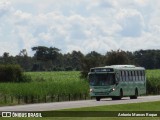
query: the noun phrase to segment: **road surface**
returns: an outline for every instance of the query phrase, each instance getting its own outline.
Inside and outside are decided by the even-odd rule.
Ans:
[[[111,100],[110,98],[106,99],[102,99],[101,101],[91,100],[72,101],[64,102],[45,103],[32,104],[22,105],[12,106],[0,107],[0,111],[45,111],[56,110],[72,108],[86,107],[95,106],[110,105],[121,104],[132,103],[147,102],[156,101],[160,101],[160,95],[155,95],[157,96],[142,96],[137,98],[139,99],[129,99],[129,97],[125,97],[121,99],[123,100]]]

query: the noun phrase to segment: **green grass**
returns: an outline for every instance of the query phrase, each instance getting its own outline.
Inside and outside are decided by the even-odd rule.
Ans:
[[[26,74],[31,76],[33,80],[32,82],[26,83],[2,83],[0,84],[0,88],[1,94],[4,94],[16,96],[20,95],[21,96],[38,96],[61,94],[71,94],[88,93],[88,89],[89,89],[88,83],[84,79],[80,79],[80,72],[28,72],[30,73],[26,73]]]
[[[30,83],[1,83],[0,86],[0,94],[4,94],[16,96],[20,95],[21,96],[41,96],[54,94],[71,94],[88,93],[89,87],[89,86],[86,80],[80,78],[80,72],[78,71],[74,71],[70,72],[30,72],[24,73],[31,76],[32,80]],[[150,90],[152,90],[156,91],[158,87],[159,89],[160,87],[160,70],[147,70],[146,75],[147,75],[148,85],[151,85]]]
[[[81,108],[67,109],[63,109],[66,111],[160,111],[160,101],[155,101],[157,102],[151,102],[135,103],[127,104],[111,105],[100,106],[94,107],[85,107]]]
[[[7,103],[4,104],[4,100],[3,95],[8,96],[12,96],[16,97],[21,96],[21,97],[30,96],[38,97],[43,100],[44,103],[44,96],[55,96],[56,101],[58,99],[57,97],[58,95],[62,96],[66,96],[66,98],[61,98],[63,99],[62,101],[66,99],[68,100],[69,93],[73,97],[76,93],[78,97],[80,94],[84,95],[85,93],[88,97],[88,93],[89,87],[88,82],[85,80],[80,78],[80,72],[73,71],[69,72],[28,72],[24,74],[29,75],[30,75],[32,79],[32,81],[28,83],[1,83],[0,86],[0,105],[13,105],[17,103],[17,101],[14,103],[13,104]],[[8,98],[9,100],[7,101],[10,101],[10,98]]]
[[[114,105],[110,105],[94,107],[75,108],[73,109],[64,109],[67,111],[120,111],[124,112],[125,111],[160,111],[160,101],[156,101],[158,102],[150,102],[138,103],[126,104]],[[14,119],[19,120],[107,120],[105,119],[112,120],[160,120],[160,117],[48,117],[44,118],[12,118],[6,119],[9,120],[16,120]],[[6,120],[5,118],[0,119],[2,120]]]
[[[156,70],[148,70],[146,71],[147,85],[147,93],[150,94],[160,94],[160,70],[158,69]]]

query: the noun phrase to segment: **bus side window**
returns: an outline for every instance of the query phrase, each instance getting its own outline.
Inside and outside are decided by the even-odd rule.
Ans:
[[[140,76],[139,71],[137,71],[137,76],[139,82],[140,80]]]
[[[118,72],[121,74],[119,74],[120,78],[120,81],[124,80],[122,78],[122,71]]]
[[[130,81],[133,81],[132,75],[132,71],[130,71]]]
[[[134,81],[135,80],[134,75],[134,71],[132,71],[132,80]]]
[[[133,82],[133,71],[131,71],[131,79]]]
[[[129,81],[128,71],[126,71],[126,81]]]
[[[122,80],[126,81],[126,73],[127,72],[123,71],[123,76],[124,74],[123,78],[125,79]]]
[[[125,78],[124,71],[122,71],[122,81],[125,81]]]
[[[137,75],[138,81],[140,80],[139,77],[139,71],[137,71]]]
[[[142,80],[145,81],[145,74],[143,70],[142,73]]]
[[[126,80],[127,82],[127,71],[124,71],[125,82]]]
[[[140,78],[142,82],[143,80],[143,75],[141,70],[140,72]]]
[[[139,71],[139,81],[143,80],[141,78],[141,71]]]
[[[132,73],[133,81],[135,81],[135,75],[133,70]]]
[[[130,71],[128,71],[128,81],[131,81],[130,76]]]
[[[139,81],[139,71],[135,71],[137,72],[137,81]]]
[[[137,81],[137,71],[133,71],[135,72],[135,81]]]

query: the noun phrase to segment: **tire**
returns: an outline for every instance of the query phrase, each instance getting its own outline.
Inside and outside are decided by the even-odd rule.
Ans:
[[[138,95],[138,91],[139,90],[135,89],[135,95],[134,96],[130,96],[130,99],[137,99]]]
[[[120,92],[120,96],[118,98],[120,101],[123,96],[123,90],[121,88]]]
[[[113,95],[112,100],[121,100],[121,99],[123,96],[123,90],[121,88],[119,95],[120,96],[114,96]]]
[[[114,96],[113,98],[112,96],[112,100],[118,100],[118,97]]]
[[[96,101],[100,101],[101,98],[100,97],[96,97]]]
[[[123,90],[121,88],[120,93],[120,98],[124,97],[123,96]]]

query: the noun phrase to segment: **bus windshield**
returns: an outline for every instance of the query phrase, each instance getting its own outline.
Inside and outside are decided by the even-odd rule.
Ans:
[[[91,86],[101,86],[114,85],[115,83],[115,74],[113,73],[109,73],[105,74],[90,74],[89,77],[89,82]]]

